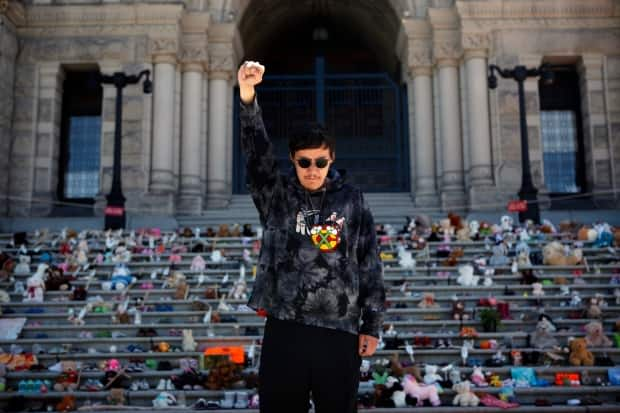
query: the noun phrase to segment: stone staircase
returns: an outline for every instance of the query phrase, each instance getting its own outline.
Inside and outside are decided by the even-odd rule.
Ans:
[[[1,281],[0,288],[8,292],[9,302],[1,304],[4,319],[25,319],[26,323],[16,339],[0,339],[0,360],[10,360],[10,348],[34,352],[40,369],[9,370],[6,377],[8,391],[0,392],[0,408],[10,412],[17,406],[43,412],[65,395],[72,395],[81,408],[102,411],[120,411],[122,407],[106,407],[109,390],[95,390],[82,387],[90,381],[103,380],[104,374],[99,365],[107,360],[118,359],[123,367],[142,366],[130,372],[123,391],[128,410],[152,410],[152,401],[163,391],[156,388],[161,381],[182,373],[180,359],[204,360],[202,350],[216,346],[243,346],[246,356],[241,378],[234,388],[167,390],[188,407],[200,398],[220,400],[230,391],[253,395],[257,390],[247,384],[256,369],[265,319],[245,307],[245,298],[227,298],[243,271],[248,289],[252,289],[258,239],[249,238],[212,238],[178,237],[171,242],[168,233],[154,244],[168,242],[161,253],[149,252],[147,238],[137,245],[127,267],[136,279],[126,292],[106,288],[115,267],[112,254],[97,264],[97,255],[106,253],[105,239],[100,232],[85,234],[89,245],[88,268],[78,267],[65,272],[75,277],[70,288],[84,287],[93,306],[83,317],[83,323],[74,321],[87,302],[75,300],[71,291],[46,291],[43,303],[22,302],[23,294],[15,289],[16,282],[26,283],[45,253],[51,254],[53,262],[64,262],[61,249],[75,249],[77,243],[59,239],[57,232],[38,245],[30,244],[31,266],[27,273],[13,275],[13,281]],[[497,365],[484,367],[485,372],[498,375],[501,380],[510,379],[515,363],[510,356],[511,350],[534,356],[537,352],[529,344],[528,335],[534,331],[541,311],[553,318],[558,330],[552,334],[563,346],[572,337],[584,337],[583,326],[590,321],[584,313],[585,304],[570,306],[571,297],[563,288],[564,282],[586,302],[597,293],[609,303],[604,309],[603,327],[608,338],[620,317],[620,306],[613,292],[620,282],[620,255],[615,249],[584,245],[585,264],[570,266],[533,265],[533,269],[543,284],[544,298],[532,297],[532,285],[523,284],[521,272],[513,272],[510,265],[496,267],[492,285],[464,287],[457,283],[458,266],[492,254],[486,242],[451,243],[451,248],[463,248],[463,256],[457,259],[457,266],[446,266],[445,258],[438,256],[439,242],[428,242],[428,250],[414,251],[415,268],[404,268],[399,261],[397,251],[399,240],[396,236],[382,236],[381,243],[388,307],[384,327],[383,346],[370,360],[373,369],[381,370],[382,361],[396,354],[404,364],[413,358],[417,365],[458,366],[462,378],[469,378],[476,363],[487,365],[500,348],[507,360]],[[599,362],[589,367],[573,367],[564,362],[544,363],[544,354],[538,354],[539,359],[528,364],[539,378],[551,382],[547,387],[517,387],[512,390],[520,405],[512,411],[576,412],[620,411],[620,386],[607,385],[608,368],[620,365],[620,347],[590,348]],[[42,392],[35,387],[56,381],[60,373],[49,370],[57,361],[81,361],[80,388],[72,392],[49,390]],[[448,387],[441,395],[442,407],[374,408],[375,412],[443,412],[504,411],[496,407],[458,408],[450,406],[455,393]],[[480,315],[490,298],[509,304],[510,317],[503,320],[496,331],[482,331]],[[405,198],[383,202],[371,196],[369,200],[377,212],[377,222],[384,222],[392,206],[401,220],[408,208]],[[468,351],[468,363],[462,364],[463,327],[477,329],[474,347]],[[176,297],[169,277],[179,270],[186,278],[189,290],[182,298]],[[556,373],[579,373],[582,381],[578,386],[554,385]],[[453,295],[463,301],[469,320],[459,321],[452,318]],[[235,202],[241,223],[246,223],[253,205],[240,197]],[[198,346],[194,351],[183,350],[181,329],[191,329]],[[0,250],[17,258],[19,250],[9,244],[10,234],[0,235]],[[538,253],[547,241],[561,237],[550,235],[530,242],[532,255]],[[568,399],[585,400],[586,396],[598,400],[602,405],[568,406]],[[197,271],[189,269],[197,255],[206,259],[206,269]],[[426,293],[433,293],[435,306],[427,308],[419,306]],[[128,317],[121,322],[115,313],[123,302],[128,306]],[[499,386],[473,389],[496,396],[503,390]],[[226,260],[212,263],[210,256],[213,249],[221,251]],[[221,319],[204,321],[208,307],[218,313]],[[155,337],[139,336],[143,329],[154,329]],[[149,388],[131,388],[132,382],[145,381]],[[369,389],[367,383],[360,386],[360,402]],[[534,406],[541,398],[550,403],[547,407]],[[199,368],[206,376],[211,372],[206,365]],[[217,411],[259,411],[254,408]],[[171,347],[165,351],[159,344],[163,342]],[[483,348],[483,342],[498,348]],[[195,222],[184,221],[183,227]],[[514,245],[509,254],[514,257]]]

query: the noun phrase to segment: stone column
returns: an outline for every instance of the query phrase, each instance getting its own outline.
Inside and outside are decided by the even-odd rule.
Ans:
[[[183,75],[182,102],[181,171],[181,185],[179,199],[178,212],[189,214],[199,214],[202,209],[202,201],[200,177],[200,140],[203,68],[201,64],[189,63],[182,66]]]
[[[416,67],[411,69],[411,74],[413,77],[413,85],[415,113],[415,120],[414,124],[416,141],[415,143],[416,151],[415,155],[416,181],[415,204],[418,207],[432,207],[438,205],[438,198],[436,190],[435,169],[435,161],[432,88],[432,68],[428,66],[426,67]]]
[[[439,206],[439,199],[437,195],[435,174],[436,161],[432,90],[432,36],[431,27],[428,21],[413,19],[404,19],[397,43],[397,52],[406,63],[409,73],[408,85],[412,104],[409,105],[410,118],[410,159],[413,164],[412,173],[412,194],[416,207],[421,208]]]
[[[174,139],[174,129],[176,56],[169,53],[164,54],[155,54],[153,61],[154,68],[153,113],[153,135],[150,192],[155,198],[157,209],[160,213],[172,213],[174,209],[173,193],[174,189],[174,163],[173,159]]]
[[[209,134],[207,156],[208,156],[207,169],[207,204],[208,208],[221,208],[228,205],[227,184],[226,174],[227,170],[226,144],[227,128],[226,110],[229,88],[230,73],[222,72],[209,72],[209,117],[208,134]]]
[[[436,8],[429,8],[428,12],[433,36],[433,58],[438,69],[439,115],[441,139],[442,168],[441,172],[440,193],[441,205],[444,210],[465,213],[466,198],[464,188],[463,154],[461,128],[459,80],[459,61],[462,55],[459,17],[454,9]]]
[[[235,49],[233,39],[235,35],[235,26],[231,24],[214,24],[208,30],[209,41],[208,124],[207,172],[207,208],[223,208],[228,206],[231,196],[231,189],[228,184],[230,180],[228,175],[231,170],[228,165],[232,161],[227,150],[227,140],[232,138],[229,128],[228,111],[229,103],[232,95],[231,80],[234,74]]]
[[[458,61],[454,59],[442,59],[437,62],[439,69],[439,104],[441,127],[441,142],[443,162],[443,167],[441,179],[441,202],[444,210],[449,210],[456,207],[458,211],[463,212],[462,208],[465,203],[463,172],[463,156],[459,102]]]
[[[182,39],[182,90],[181,117],[180,184],[179,199],[177,211],[183,214],[190,214],[199,215],[203,208],[203,192],[201,179],[202,164],[204,160],[202,152],[205,135],[202,130],[203,120],[203,96],[204,69],[208,67],[207,42],[207,33],[210,17],[207,13],[195,12],[189,12],[183,16],[182,21],[183,34]]]
[[[465,54],[467,98],[468,119],[470,142],[469,147],[470,167],[468,172],[469,182],[469,205],[477,210],[485,209],[484,205],[489,203],[489,197],[494,193],[492,169],[491,142],[487,78],[487,67],[486,52],[482,50],[467,50]]]

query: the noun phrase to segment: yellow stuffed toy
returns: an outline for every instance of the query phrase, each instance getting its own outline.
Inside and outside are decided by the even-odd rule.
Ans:
[[[583,254],[581,249],[574,249],[571,251],[566,251],[564,246],[559,241],[553,241],[545,246],[543,249],[543,262],[545,265],[560,266],[571,266],[579,264],[582,260]]]

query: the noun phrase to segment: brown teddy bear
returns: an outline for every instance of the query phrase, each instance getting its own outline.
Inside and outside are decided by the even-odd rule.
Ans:
[[[592,366],[594,363],[594,357],[592,353],[587,350],[587,343],[585,338],[576,338],[571,340],[569,344],[570,352],[569,361],[571,365],[576,366]]]
[[[594,321],[587,324],[584,328],[586,332],[586,338],[585,338],[587,345],[594,347],[611,347],[612,341],[606,337],[603,331],[603,327],[601,323],[597,321]]]
[[[566,251],[564,246],[559,241],[553,241],[545,246],[543,249],[543,262],[545,265],[560,266],[573,266],[579,264],[583,258],[583,254],[581,249],[574,249],[571,251]]]

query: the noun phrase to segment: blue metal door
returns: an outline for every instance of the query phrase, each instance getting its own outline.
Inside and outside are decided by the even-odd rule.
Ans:
[[[282,171],[291,168],[287,149],[289,132],[309,122],[317,121],[325,124],[336,140],[336,168],[345,171],[348,182],[360,187],[364,192],[396,192],[409,190],[409,168],[406,96],[398,85],[385,73],[358,74],[326,74],[324,70],[324,60],[317,57],[314,75],[266,76],[257,90],[266,128],[271,139]],[[235,91],[235,112],[234,193],[245,193],[245,168],[239,142],[238,112],[239,96]]]

